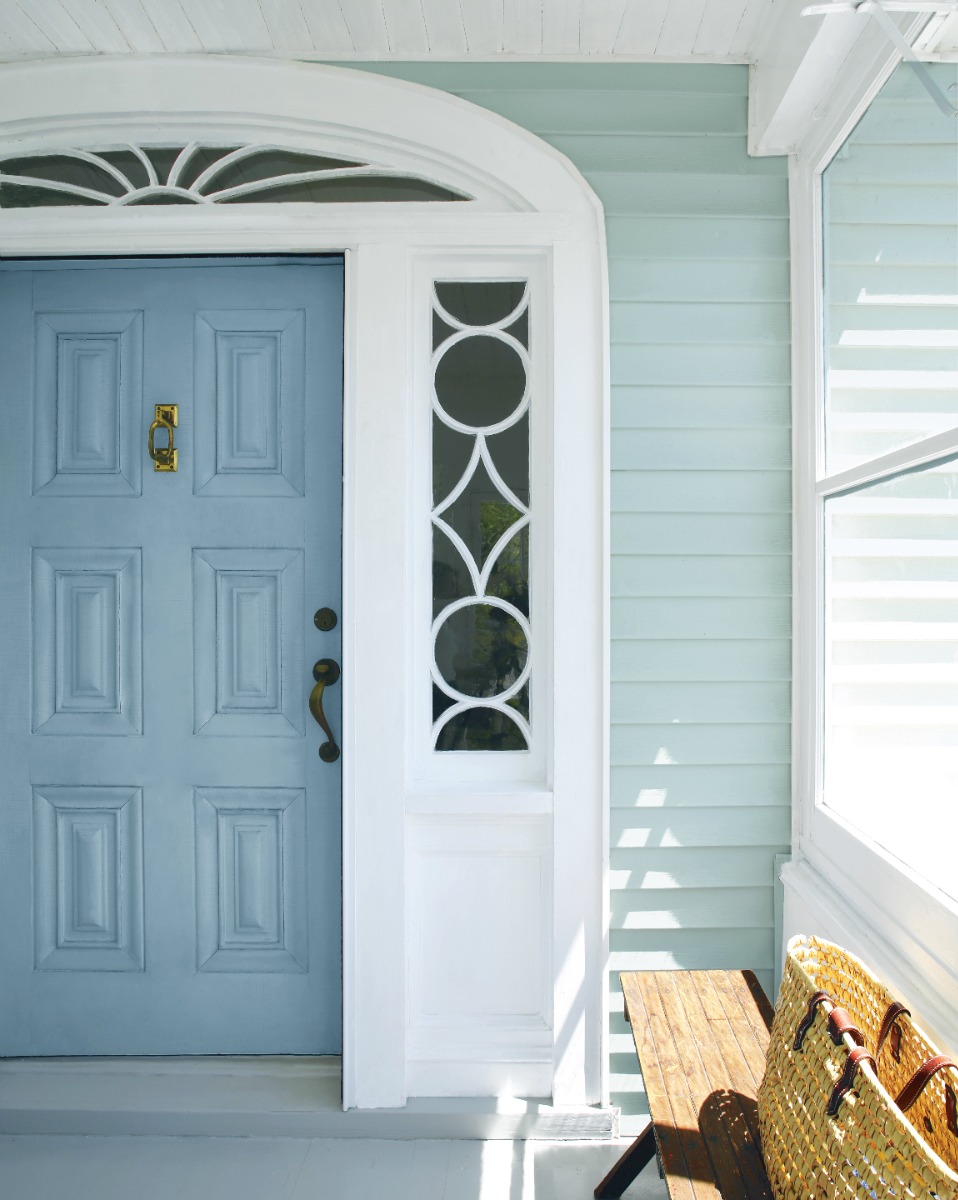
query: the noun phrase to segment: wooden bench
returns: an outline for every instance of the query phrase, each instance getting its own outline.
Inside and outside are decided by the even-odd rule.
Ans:
[[[617,1199],[658,1151],[659,1168],[673,1200],[747,1200],[772,1197],[759,1146],[756,1093],[763,1075],[773,1008],[753,973],[748,971],[665,971],[621,973],[620,981],[647,1094],[652,1121],[594,1191],[599,1200]]]

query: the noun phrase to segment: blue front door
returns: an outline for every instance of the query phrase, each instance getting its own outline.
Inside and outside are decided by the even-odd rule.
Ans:
[[[307,707],[316,659],[339,659],[340,625],[320,630],[312,617],[322,607],[340,614],[341,498],[342,263],[334,260],[207,260],[4,263],[0,269],[0,568],[2,705],[0,709],[0,1053],[7,1055],[337,1053],[341,1048],[340,767],[318,757],[323,734]],[[156,470],[147,448],[157,406],[177,405],[177,470]],[[322,700],[335,735],[340,730],[339,687],[329,687]],[[162,461],[170,430],[154,426],[154,451]]]

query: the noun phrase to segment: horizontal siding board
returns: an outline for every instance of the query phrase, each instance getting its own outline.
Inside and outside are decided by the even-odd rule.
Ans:
[[[683,681],[679,682],[660,682],[655,686],[649,686],[644,682],[613,682],[611,689],[611,720],[617,724],[664,724],[670,722],[683,724],[716,721],[738,724],[750,721],[788,721],[790,716],[790,690],[787,683],[750,681],[740,682]]]
[[[616,849],[658,849],[700,847],[766,846],[787,843],[790,836],[790,814],[785,808],[777,806],[763,807],[752,806],[726,810],[712,807],[675,810],[646,808],[640,811],[618,808],[613,810],[611,820],[611,846]]]
[[[772,966],[773,942],[770,930],[748,929],[710,930],[705,937],[698,930],[636,932],[632,931],[613,931],[610,936],[610,970],[624,970],[712,969],[758,967],[767,969]]]
[[[708,174],[692,175],[677,172],[640,174],[616,170],[588,172],[585,177],[602,201],[606,214],[615,215],[639,213],[650,215],[713,215],[740,216],[746,214],[757,216],[779,217],[787,200],[787,180],[776,176],[757,177],[741,174]]]
[[[671,556],[655,555],[638,556],[622,554],[612,557],[612,596],[722,597],[729,596],[789,596],[791,583],[791,560],[789,555],[746,556],[722,555]]]
[[[730,514],[703,511],[696,513],[613,513],[611,525],[611,540],[614,554],[709,554],[720,545],[725,553],[738,555],[791,553],[791,519],[786,513]]]
[[[757,427],[780,429],[789,425],[782,417],[782,410],[788,406],[789,388],[783,385],[721,386],[707,384],[618,384],[611,389],[611,422],[613,430],[632,428],[726,428],[749,429]]]
[[[707,639],[667,640],[657,636],[658,630],[650,629],[648,637],[633,640],[617,639],[611,658],[611,676],[613,683],[639,681],[643,683],[685,681],[698,682],[709,681],[734,682],[789,682],[791,672],[791,648],[788,640],[727,640]]]
[[[789,378],[790,351],[787,345],[741,344],[737,345],[688,342],[682,345],[681,354],[677,355],[675,345],[651,344],[614,344],[611,373],[612,384],[654,383],[728,385],[747,382],[751,384],[781,384]]]
[[[751,764],[784,764],[790,762],[790,727],[788,723],[753,723],[740,724],[718,723],[695,725],[613,725],[611,732],[611,761],[614,767],[662,764],[692,765]]]
[[[621,767],[614,773],[611,791],[612,808],[667,808],[672,810],[713,806],[720,808],[790,806],[790,773],[788,764],[748,764],[653,765]]]
[[[612,469],[705,470],[761,471],[765,473],[771,468],[789,468],[791,457],[790,435],[788,427],[750,430],[700,429],[666,429],[618,430],[612,444]]]
[[[613,926],[618,929],[672,930],[685,928],[714,929],[731,925],[738,928],[768,928],[772,919],[772,898],[768,887],[755,886],[724,889],[720,906],[716,905],[713,891],[707,888],[667,889],[660,893],[652,889],[618,890],[611,895],[611,917]]]
[[[611,257],[636,256],[687,258],[744,259],[788,259],[788,220],[776,218],[730,217],[649,217],[612,215],[606,219]]]
[[[687,134],[682,136],[645,133],[576,133],[558,134],[545,135],[544,140],[571,159],[583,173],[608,171],[641,172],[648,170],[694,174],[713,172],[723,174],[738,173],[754,177],[770,176],[777,177],[783,174],[782,162],[774,158],[749,158],[745,138]]]
[[[611,598],[611,627],[613,641],[647,634],[654,629],[662,638],[753,638],[758,640],[789,637],[791,632],[791,605],[789,593],[778,596],[696,597],[648,597],[636,596]]]
[[[611,336],[613,344],[648,343],[773,343],[787,346],[790,341],[790,322],[789,305],[784,300],[778,303],[684,302],[663,303],[659,302],[618,303],[611,312]]]
[[[722,899],[719,893],[726,888],[770,886],[776,846],[763,847],[723,847],[721,855],[716,854],[715,847],[654,850],[620,850],[613,848],[610,855],[610,867],[613,892],[623,887],[640,887],[652,890],[677,890],[707,888],[716,891],[715,902],[720,905]],[[612,937],[628,937],[627,946],[649,945],[655,938],[664,949],[678,940],[674,931],[612,931]],[[701,932],[692,929],[680,931],[684,934],[701,937]]]
[[[564,136],[577,133],[605,135],[620,133],[647,133],[659,136],[692,133],[696,136],[739,136],[747,109],[747,98],[739,95],[695,95],[619,89],[611,99],[607,91],[555,89],[542,88],[535,91],[503,89],[483,93],[481,105],[543,136],[553,132]],[[475,94],[465,91],[466,98],[479,99]]]
[[[789,295],[789,269],[787,261],[776,259],[716,259],[696,258],[664,259],[653,254],[640,259],[615,256],[617,247],[610,247],[609,277],[610,297],[613,304],[626,301],[678,302],[753,303],[757,297],[776,302],[787,300]]]
[[[790,471],[782,470],[759,473],[750,471],[697,471],[691,479],[685,475],[666,471],[613,471],[611,482],[613,521],[617,522],[637,513],[649,516],[659,513],[689,512],[699,514],[750,513],[754,510],[756,491],[761,489],[767,520],[771,515],[786,516],[790,513],[791,487]]]

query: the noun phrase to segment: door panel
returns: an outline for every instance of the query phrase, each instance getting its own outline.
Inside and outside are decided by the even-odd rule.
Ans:
[[[195,733],[200,735],[300,737],[304,734],[303,692],[304,664],[302,606],[304,567],[302,551],[291,549],[195,549],[193,555]]]
[[[34,455],[34,492],[66,496],[140,495],[141,486],[141,447],[139,443],[139,417],[142,410],[142,312],[80,312],[40,312],[34,315],[35,380],[34,385],[35,432]]]
[[[304,313],[283,309],[248,313],[234,311],[202,312],[195,317],[196,393],[212,397],[212,403],[204,405],[196,426],[195,490],[198,494],[226,496],[263,496],[302,495],[304,482],[304,444],[296,432],[303,427],[304,399]]]
[[[7,769],[0,792],[0,901],[7,916],[2,952],[6,1004],[0,1010],[0,1052],[10,1054],[330,1053],[340,1050],[340,770],[317,758],[323,736],[307,714],[313,660],[339,654],[339,631],[321,634],[310,620],[316,607],[340,608],[342,267],[328,260],[8,264],[0,272],[0,362],[6,435],[0,442],[3,625],[0,640],[4,680],[0,748]],[[155,472],[146,452],[147,430],[159,403],[179,405],[178,472]]]
[[[43,735],[78,736],[137,735],[142,733],[141,549],[47,548],[33,549],[32,613],[34,732]]]

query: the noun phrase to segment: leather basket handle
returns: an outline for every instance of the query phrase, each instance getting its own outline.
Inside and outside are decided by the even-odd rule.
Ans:
[[[897,1062],[900,1058],[899,1047],[900,1043],[901,1031],[896,1022],[901,1015],[911,1016],[910,1010],[900,1003],[896,1001],[889,1005],[883,1018],[879,1029],[875,1054],[877,1059],[885,1042],[891,1034],[891,1044],[892,1054]]]
[[[866,1061],[875,1071],[875,1059],[868,1050],[861,1046],[857,1046],[849,1053],[843,1073],[830,1095],[826,1110],[828,1115],[833,1117],[837,1115],[842,1102],[847,1093],[853,1088],[855,1076],[861,1063]]]
[[[829,1036],[836,1045],[841,1045],[844,1035],[849,1035],[858,1047],[864,1046],[864,1038],[847,1011],[843,1008],[835,1005],[828,993],[824,991],[817,991],[810,997],[805,1015],[797,1027],[792,1047],[793,1051],[801,1051],[806,1037],[813,1024],[818,1007],[825,1003],[831,1005],[827,1019]]]
[[[958,1066],[952,1059],[942,1055],[938,1055],[929,1058],[920,1066],[908,1081],[895,1099],[895,1103],[904,1113],[915,1103],[931,1078],[939,1071],[946,1068]]]
[[[809,999],[805,1015],[797,1027],[792,1047],[793,1051],[798,1051],[802,1049],[805,1038],[812,1026],[817,1008],[824,1002],[832,1003],[829,994],[824,991],[817,991]]]
[[[828,1031],[834,1044],[840,1045],[845,1034],[849,1035],[859,1048],[864,1045],[864,1037],[858,1028],[853,1022],[849,1013],[843,1007],[835,1007],[828,1015]]]

